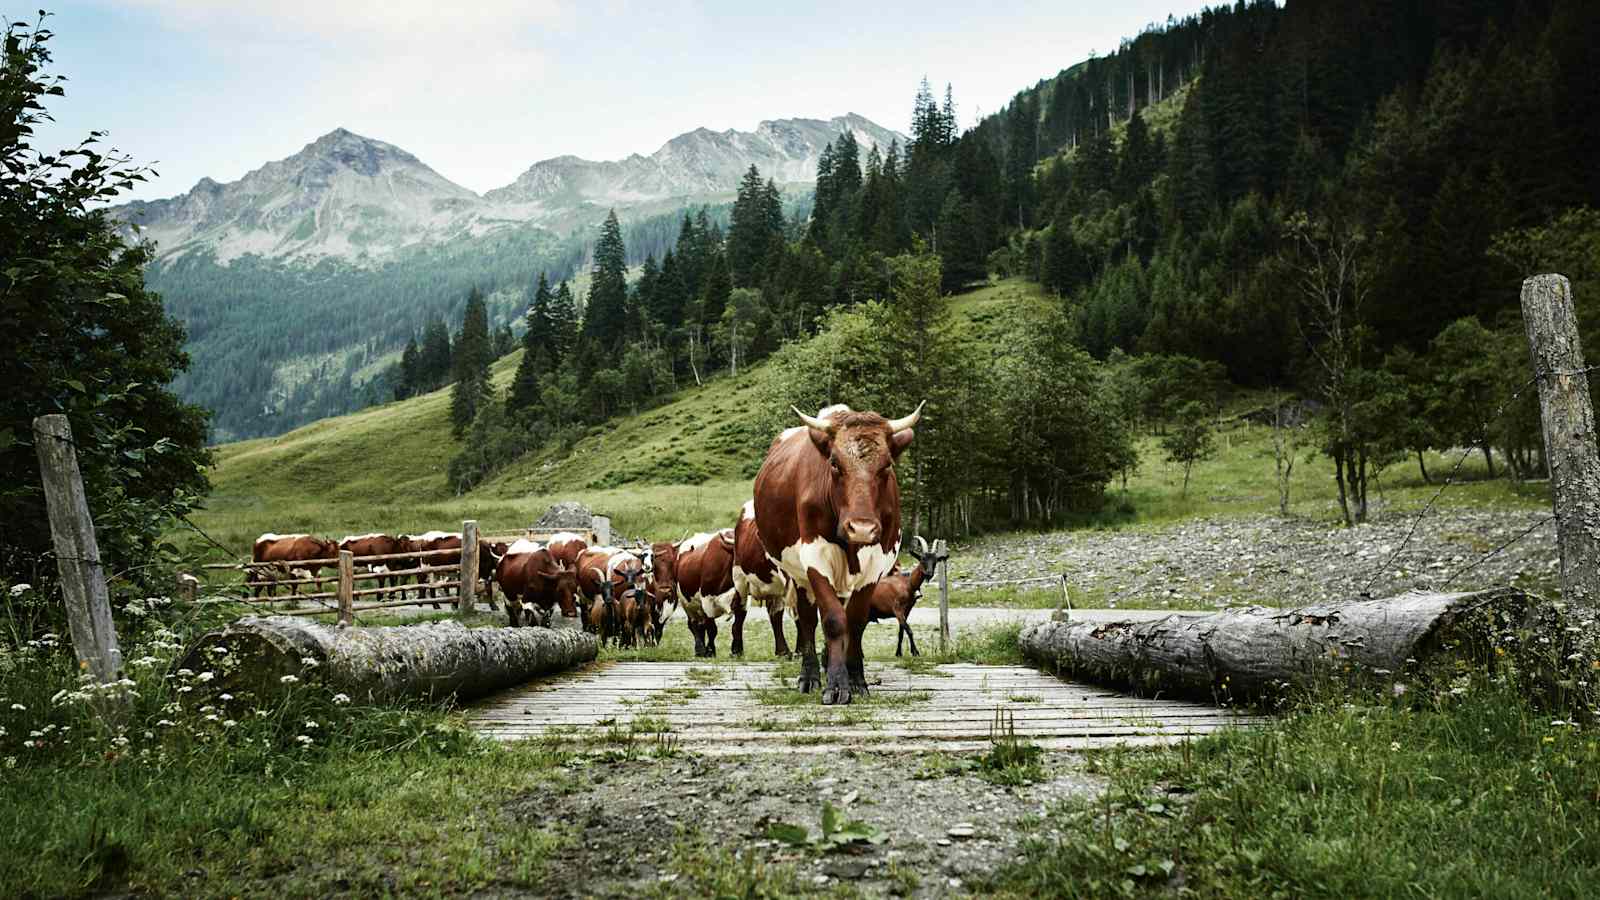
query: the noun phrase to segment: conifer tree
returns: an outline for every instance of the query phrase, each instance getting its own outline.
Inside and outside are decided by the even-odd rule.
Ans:
[[[563,281],[555,291],[551,304],[549,351],[552,369],[572,364],[571,357],[579,336],[579,319],[575,300],[569,282]]]
[[[449,333],[442,320],[435,318],[426,327],[418,363],[419,377],[416,384],[418,393],[435,390],[443,384],[451,372],[452,348]]]
[[[399,400],[405,399],[419,392],[421,381],[420,361],[421,352],[414,335],[408,339],[406,348],[403,352],[399,370],[399,379],[394,391],[394,399]]]
[[[488,371],[492,353],[485,300],[481,292],[475,286],[469,294],[463,316],[462,330],[454,348],[452,363],[453,384],[451,395],[451,412],[452,432],[458,438],[464,433],[490,395]]]
[[[744,287],[758,283],[769,240],[767,233],[763,183],[758,168],[752,163],[741,180],[731,214],[726,255],[734,285]]]
[[[627,290],[625,248],[616,214],[612,209],[602,226],[600,237],[596,244],[589,291],[584,313],[581,334],[594,342],[603,353],[615,350],[621,345],[625,335]]]

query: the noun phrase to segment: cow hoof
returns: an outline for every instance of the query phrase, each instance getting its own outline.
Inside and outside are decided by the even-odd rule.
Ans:
[[[817,673],[805,672],[803,670],[798,679],[798,688],[801,693],[809,693],[820,687],[820,678]]]
[[[830,684],[822,693],[822,705],[847,705],[851,703],[853,693],[846,686]]]
[[[868,687],[864,679],[858,680],[852,677],[849,687],[851,697],[867,697],[869,693]]]

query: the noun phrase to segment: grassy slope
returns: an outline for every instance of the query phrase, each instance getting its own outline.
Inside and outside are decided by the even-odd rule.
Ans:
[[[744,500],[759,462],[737,439],[740,423],[752,415],[765,371],[760,365],[734,379],[725,376],[682,390],[661,406],[596,426],[566,455],[533,454],[516,461],[490,481],[464,496],[453,496],[446,483],[447,464],[459,445],[448,432],[448,389],[315,423],[276,437],[219,446],[209,507],[193,519],[223,544],[244,549],[259,533],[305,531],[338,534],[375,530],[414,531],[450,526],[472,517],[491,530],[525,527],[556,500],[577,499],[612,517],[614,532],[625,536],[672,537],[729,523]],[[952,311],[980,328],[1009,302],[1038,293],[1037,285],[1009,279],[952,300]],[[499,390],[509,385],[521,351],[496,362],[491,375]]]

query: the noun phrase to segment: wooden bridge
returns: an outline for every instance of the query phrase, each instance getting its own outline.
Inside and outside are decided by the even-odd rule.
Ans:
[[[1225,727],[1255,723],[1259,718],[1206,704],[1132,697],[1109,689],[1068,682],[1026,667],[959,664],[915,667],[868,661],[872,696],[847,706],[822,707],[816,694],[801,695],[793,688],[792,666],[768,663],[607,662],[507,691],[484,700],[468,713],[470,724],[481,733],[503,740],[562,737],[600,749],[654,741],[701,753],[825,753],[851,748],[878,752],[955,751],[986,749],[995,733],[997,717],[1018,736],[1049,750],[1083,750],[1117,745],[1136,746],[1171,743]]]

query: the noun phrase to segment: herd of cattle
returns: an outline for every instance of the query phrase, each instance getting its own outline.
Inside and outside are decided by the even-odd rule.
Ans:
[[[718,621],[732,616],[731,654],[743,654],[743,624],[749,607],[765,607],[773,629],[776,655],[792,655],[781,623],[786,609],[795,617],[802,668],[798,687],[805,692],[821,687],[824,704],[845,703],[867,692],[861,642],[866,624],[892,618],[898,622],[897,655],[905,638],[918,653],[906,618],[939,560],[920,536],[915,538],[917,563],[909,572],[897,571],[901,534],[900,505],[894,463],[912,441],[923,407],[898,420],[836,404],[810,416],[794,410],[804,424],[787,429],[774,440],[734,526],[635,551],[613,547],[591,547],[576,533],[555,534],[548,542],[479,543],[479,570],[493,608],[494,585],[501,587],[510,625],[549,624],[556,609],[606,640],[625,647],[658,643],[675,610],[682,608],[698,656],[715,656]],[[421,565],[372,567],[381,584],[395,588],[404,571],[416,575],[419,587],[438,607],[439,595],[428,568],[458,565],[462,541],[460,533],[431,532],[419,536],[368,534],[335,541],[308,535],[263,535],[254,546],[251,570],[258,591],[269,590],[274,568],[305,579],[346,550],[359,557],[435,551]],[[821,667],[816,652],[816,626],[821,622],[825,645]]]

